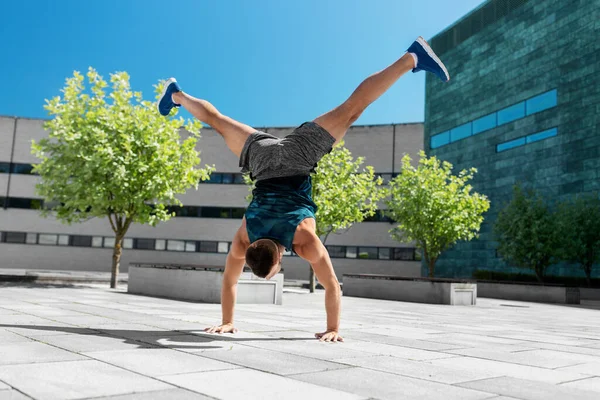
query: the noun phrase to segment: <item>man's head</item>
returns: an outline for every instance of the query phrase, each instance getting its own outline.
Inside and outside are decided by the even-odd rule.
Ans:
[[[256,276],[269,279],[280,271],[281,267],[281,260],[283,253],[282,248],[276,241],[269,239],[259,239],[251,244],[246,251],[246,263],[251,269]]]

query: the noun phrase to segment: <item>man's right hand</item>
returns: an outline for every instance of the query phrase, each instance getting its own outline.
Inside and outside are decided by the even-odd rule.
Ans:
[[[220,334],[225,333],[234,333],[238,332],[238,329],[233,326],[233,324],[229,323],[228,324],[224,324],[217,326],[212,326],[208,328],[205,329],[204,332],[211,333],[216,333]]]

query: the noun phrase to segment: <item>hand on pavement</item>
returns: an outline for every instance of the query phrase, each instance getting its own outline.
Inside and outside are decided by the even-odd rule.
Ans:
[[[217,326],[212,326],[205,329],[204,328],[204,332],[211,333],[216,333],[220,334],[225,333],[235,333],[239,330],[232,325],[234,324],[227,323],[229,324],[224,324]]]
[[[338,341],[343,342],[344,340],[339,334],[337,331],[327,331],[322,333],[317,333],[316,332],[315,337],[321,341],[332,342],[336,342]]]

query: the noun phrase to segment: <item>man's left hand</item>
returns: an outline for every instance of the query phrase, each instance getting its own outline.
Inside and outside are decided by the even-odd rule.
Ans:
[[[325,331],[327,332],[320,333],[316,333],[315,336],[319,341],[332,342],[343,342],[344,340],[339,334],[337,331]]]

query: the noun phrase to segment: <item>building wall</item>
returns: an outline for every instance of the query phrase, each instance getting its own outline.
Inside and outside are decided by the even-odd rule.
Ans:
[[[365,156],[365,165],[372,165],[378,173],[396,173],[403,154],[410,153],[414,158],[423,145],[423,124],[399,124],[374,126],[353,126],[346,135],[346,144],[355,156]],[[0,243],[0,268],[20,268],[97,271],[110,271],[111,248],[32,244]],[[133,224],[128,233],[127,238],[147,238],[190,241],[215,241],[227,246],[242,220],[230,218],[204,218],[176,217],[155,227]],[[42,218],[37,210],[13,208],[0,209],[0,232],[25,232],[30,234],[87,235],[99,240],[114,236],[106,219],[95,219],[78,224],[64,225],[50,217]],[[46,136],[43,126],[44,120],[0,117],[0,162],[33,164],[38,161],[31,153],[31,140],[38,140]],[[184,205],[244,208],[247,204],[245,198],[248,193],[247,185],[200,183],[197,190],[192,189],[179,197]],[[393,225],[386,222],[363,222],[340,234],[331,235],[326,244],[340,246],[369,246],[399,248],[412,248],[411,243],[403,244],[392,240],[388,232]],[[164,262],[219,266],[224,265],[226,253],[124,249],[121,271],[127,271],[129,262]],[[420,263],[416,261],[334,258],[333,262],[340,280],[342,273],[359,272],[414,276],[420,275]],[[213,129],[205,128],[198,143],[202,165],[215,165],[216,172],[239,173],[238,160],[226,147],[222,138]],[[35,185],[39,177],[32,175],[0,173],[0,197],[40,198],[35,194]],[[309,271],[306,263],[297,256],[286,256],[283,263],[287,279],[307,279]],[[274,135],[283,136],[291,132],[293,128],[260,128]],[[12,161],[11,153],[15,123],[16,131]],[[11,186],[7,191],[9,177]]]
[[[442,276],[470,277],[475,269],[515,271],[496,255],[496,243],[492,232],[493,224],[500,209],[512,196],[513,185],[519,183],[538,191],[552,202],[579,193],[600,190],[600,43],[598,36],[600,25],[600,0],[490,0],[432,39],[431,44],[450,71],[451,81],[445,84],[429,75],[426,82],[425,147],[427,152],[453,164],[456,171],[474,166],[479,170],[474,183],[475,190],[488,196],[491,201],[491,209],[486,215],[479,240],[457,244],[452,250],[445,252],[438,262],[436,273]],[[557,105],[553,107],[440,147],[431,148],[431,137],[552,89],[557,89]],[[497,153],[497,145],[551,128],[557,128],[557,136]],[[581,270],[560,264],[549,269],[550,274],[581,275]]]

